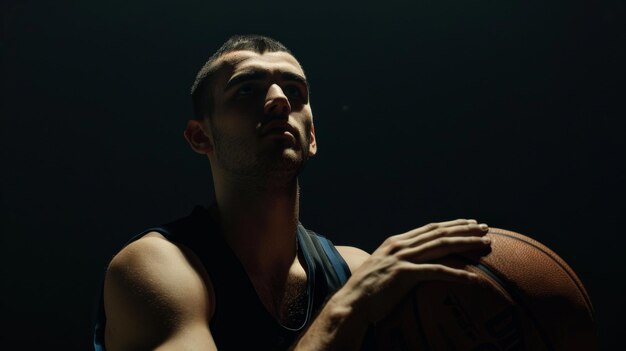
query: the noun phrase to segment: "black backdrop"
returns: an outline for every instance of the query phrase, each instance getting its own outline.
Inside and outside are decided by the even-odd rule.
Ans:
[[[195,1],[3,1],[2,6],[2,194],[2,344],[31,350],[40,345],[66,350],[90,348],[92,309],[106,262],[127,238],[144,228],[183,216],[196,204],[206,204],[211,195],[209,163],[188,148],[181,134],[191,110],[189,91],[194,75],[211,53],[231,34],[258,33],[275,37],[290,47],[301,61],[310,80],[319,151],[302,176],[301,222],[338,243],[373,250],[385,237],[433,221],[470,217],[532,236],[555,250],[579,273],[595,304],[604,349],[620,346],[624,295],[624,152],[626,7],[623,0],[524,1],[444,0],[365,2],[361,1],[248,3]]]

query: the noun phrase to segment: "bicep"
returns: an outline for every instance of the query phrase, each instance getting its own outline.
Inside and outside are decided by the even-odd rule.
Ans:
[[[206,283],[180,248],[163,239],[153,238],[143,238],[129,245],[114,257],[107,271],[104,289],[104,303],[107,320],[105,332],[105,343],[108,351],[123,350],[159,349],[168,350],[215,350],[209,328],[210,299]]]

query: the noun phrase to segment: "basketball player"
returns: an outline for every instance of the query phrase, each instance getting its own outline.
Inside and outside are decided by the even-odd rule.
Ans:
[[[237,36],[231,38],[214,54],[200,71],[192,89],[196,117],[188,122],[184,135],[192,149],[210,159],[216,200],[207,208],[198,207],[188,216],[172,223],[147,230],[131,240],[112,260],[106,272],[100,314],[95,333],[95,349],[112,351],[125,350],[356,350],[370,343],[363,341],[370,326],[379,321],[420,281],[433,280],[471,282],[477,278],[475,274],[431,262],[449,254],[488,247],[487,225],[463,219],[427,225],[402,234],[390,236],[371,255],[358,248],[332,245],[326,238],[306,229],[299,221],[299,196],[298,175],[306,163],[318,151],[306,76],[298,60],[279,42],[262,36]]]

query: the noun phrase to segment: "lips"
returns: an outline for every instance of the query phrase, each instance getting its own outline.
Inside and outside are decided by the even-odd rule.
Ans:
[[[288,132],[294,138],[298,135],[297,131],[293,126],[289,125],[287,121],[281,120],[274,120],[269,122],[265,125],[261,134],[262,136],[271,135],[269,134],[284,135]]]

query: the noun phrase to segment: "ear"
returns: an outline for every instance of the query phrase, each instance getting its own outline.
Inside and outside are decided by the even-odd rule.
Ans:
[[[203,154],[208,154],[212,152],[214,148],[213,143],[210,137],[210,133],[203,124],[203,121],[193,119],[188,121],[186,128],[184,132],[184,136],[187,141],[193,150],[198,153]]]
[[[310,157],[314,156],[317,152],[317,147],[315,133],[314,125],[312,123],[311,128],[310,134],[310,138],[309,153],[308,151],[309,157]]]

